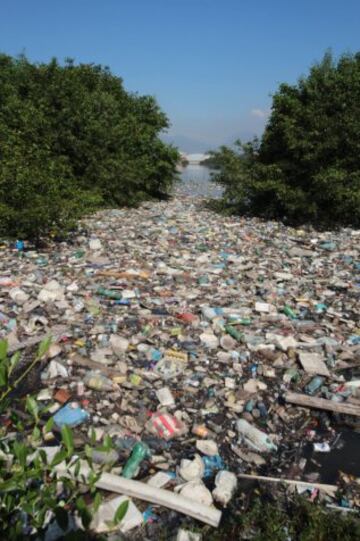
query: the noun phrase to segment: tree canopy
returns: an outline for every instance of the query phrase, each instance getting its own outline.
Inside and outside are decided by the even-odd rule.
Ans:
[[[271,114],[261,139],[244,144],[238,141],[235,148],[223,147],[211,154],[217,171],[213,179],[224,185],[224,202],[237,212],[254,214],[266,218],[280,218],[292,223],[310,222],[319,225],[360,225],[360,53],[343,55],[336,62],[328,51],[322,61],[312,66],[307,77],[301,77],[296,85],[281,84],[273,99]]]
[[[159,137],[160,132],[168,127],[168,120],[153,97],[126,92],[120,78],[113,75],[108,68],[91,64],[76,64],[68,59],[63,66],[55,59],[47,63],[34,64],[24,57],[14,58],[0,54],[0,234],[30,238],[68,229],[82,213],[103,206],[134,205],[145,199],[164,196],[172,186],[179,156],[176,149],[162,142]]]

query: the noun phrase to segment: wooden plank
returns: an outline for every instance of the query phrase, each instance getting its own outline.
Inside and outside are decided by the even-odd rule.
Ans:
[[[344,402],[336,402],[331,400],[309,396],[304,394],[298,393],[288,392],[285,396],[286,402],[298,405],[304,407],[308,407],[313,408],[351,415],[360,416],[360,407],[356,405]]]

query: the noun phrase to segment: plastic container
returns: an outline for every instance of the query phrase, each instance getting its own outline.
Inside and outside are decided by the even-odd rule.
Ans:
[[[244,337],[243,333],[240,332],[236,330],[233,326],[229,325],[225,325],[225,331],[233,338],[239,342],[242,342]]]
[[[325,380],[325,378],[320,376],[315,376],[305,387],[305,391],[306,393],[311,395],[313,394],[321,387]]]
[[[215,488],[212,493],[214,499],[220,503],[224,506],[226,506],[234,495],[237,485],[237,479],[234,473],[223,470],[216,475],[215,480]]]
[[[252,425],[244,419],[239,419],[236,423],[237,430],[247,444],[254,449],[261,452],[267,452],[276,451],[277,447],[271,440],[268,435],[260,430],[256,427]]]
[[[137,442],[134,446],[130,457],[126,463],[124,467],[122,472],[122,476],[128,479],[132,479],[137,473],[139,469],[141,462],[145,459],[150,457],[151,455],[150,449],[147,444],[141,442]]]
[[[110,391],[114,390],[114,386],[113,382],[102,374],[94,371],[91,371],[85,375],[84,381],[85,385],[89,388],[98,391]]]
[[[297,319],[297,315],[295,313],[289,306],[285,306],[283,310],[283,313],[289,317],[291,319]]]
[[[100,286],[97,290],[97,294],[110,299],[117,300],[121,300],[122,298],[122,296],[120,292],[115,290],[108,289],[101,287]]]
[[[57,411],[53,418],[55,423],[57,427],[67,426],[74,427],[79,425],[88,420],[89,416],[88,412],[73,403],[72,403],[64,406],[64,407]]]

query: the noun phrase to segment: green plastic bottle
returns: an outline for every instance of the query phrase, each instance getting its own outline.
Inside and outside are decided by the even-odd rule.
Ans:
[[[97,294],[106,297],[110,299],[121,300],[122,298],[122,296],[120,292],[109,289],[103,288],[104,287],[99,287],[97,290]]]
[[[122,476],[128,479],[132,479],[136,474],[141,463],[144,459],[150,457],[151,455],[150,449],[148,445],[142,442],[137,442],[134,446],[131,454],[122,471]]]
[[[225,325],[225,331],[232,337],[236,340],[240,342],[242,342],[244,336],[243,333],[240,332],[230,325]]]
[[[283,310],[284,314],[288,316],[291,319],[297,319],[297,315],[295,313],[289,306],[285,306]]]

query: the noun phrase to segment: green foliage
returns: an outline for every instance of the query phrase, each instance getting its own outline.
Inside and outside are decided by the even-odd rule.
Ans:
[[[5,339],[0,340],[0,409],[4,406],[11,392],[15,390],[28,375],[29,373],[48,351],[50,347],[52,339],[50,336],[43,339],[39,345],[37,353],[32,361],[18,376],[15,380],[9,378],[18,364],[21,358],[20,352],[16,352],[10,359],[7,354],[8,350],[8,345]],[[35,419],[37,422],[38,414],[36,401],[29,396],[26,405],[27,409]]]
[[[300,79],[297,85],[282,84],[273,98],[272,111],[261,141],[255,140],[244,145],[237,141],[234,148],[221,147],[217,152],[212,153],[212,160],[217,170],[213,179],[224,186],[224,202],[238,212],[253,214],[269,219],[280,218],[292,223],[312,222],[317,225],[351,225],[356,227],[360,225],[360,53],[342,56],[336,63],[328,52],[321,62],[312,67],[308,76]]]
[[[0,366],[2,376],[0,402],[0,415],[10,418],[10,411],[15,410],[11,415],[12,423],[16,423],[17,435],[11,430],[8,435],[6,426],[0,426],[0,531],[4,533],[9,541],[42,540],[48,529],[55,525],[60,528],[59,538],[70,541],[95,540],[104,538],[91,533],[91,523],[93,514],[97,511],[102,501],[101,495],[95,486],[103,470],[94,471],[91,460],[86,459],[86,453],[79,451],[74,457],[74,437],[70,427],[63,426],[58,450],[53,458],[47,457],[45,450],[41,446],[48,446],[42,437],[53,429],[54,421],[52,416],[46,422],[42,419],[47,412],[47,407],[41,407],[36,399],[28,395],[25,401],[25,409],[28,414],[26,424],[26,431],[15,411],[20,405],[13,399],[10,404],[8,400],[9,393],[21,383],[35,365],[47,352],[52,340],[46,337],[40,344],[36,355],[19,377],[11,383],[11,372],[20,359],[18,352],[8,357],[8,343],[4,340],[0,340]],[[125,500],[116,511],[111,525],[115,527],[119,524],[126,514],[129,502]],[[90,498],[84,499],[83,494],[84,479],[81,470],[81,458],[88,461],[89,473],[85,481]],[[80,519],[83,530],[73,521],[76,516]],[[107,449],[112,447],[112,440],[106,440]],[[64,477],[56,468],[61,462],[61,472],[66,472]],[[67,533],[68,524],[72,526]]]
[[[90,64],[75,65],[70,59],[62,66],[55,59],[47,64],[32,64],[23,56],[17,59],[0,54],[0,235],[36,239],[49,234],[61,234],[71,229],[82,214],[103,206],[132,205],[149,198],[160,197],[168,192],[174,179],[178,153],[173,147],[164,144],[159,138],[159,133],[168,127],[168,120],[152,97],[133,94],[125,91],[121,79],[111,74],[108,68]]]

